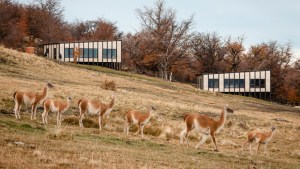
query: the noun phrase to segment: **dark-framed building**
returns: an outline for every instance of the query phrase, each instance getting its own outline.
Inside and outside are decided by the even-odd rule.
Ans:
[[[253,71],[251,72],[240,72],[230,73],[208,74],[202,74],[197,77],[197,87],[203,90],[232,94],[237,94],[245,96],[250,96],[258,98],[267,100],[271,99],[271,71]]]
[[[77,58],[77,63],[84,64],[94,65],[98,65],[115,69],[119,70],[121,66],[122,58],[121,51],[122,47],[122,43],[121,39],[116,41],[105,41],[83,42],[58,43],[45,44],[43,45],[44,55],[49,58],[66,62],[74,62],[74,52],[79,49],[80,54],[78,60]]]

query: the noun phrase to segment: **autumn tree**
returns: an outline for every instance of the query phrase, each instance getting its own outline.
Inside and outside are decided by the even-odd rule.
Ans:
[[[198,33],[193,36],[193,37],[191,41],[191,50],[193,54],[203,65],[203,71],[208,73],[212,73],[223,72],[227,69],[223,67],[225,65],[221,66],[221,62],[222,62],[226,53],[226,49],[222,40],[217,34],[218,33]]]
[[[300,71],[300,59],[299,59],[297,60],[296,60],[294,64],[294,68],[299,71]]]
[[[151,48],[153,54],[148,57],[154,58],[154,59],[158,66],[160,77],[167,80],[169,75],[171,66],[178,57],[182,57],[187,52],[188,48],[188,41],[190,36],[189,31],[193,21],[193,17],[192,16],[188,19],[178,22],[176,19],[176,11],[170,8],[166,8],[163,1],[158,0],[155,4],[153,8],[145,7],[142,9],[137,9],[136,12],[141,22],[142,26],[143,32],[149,32],[148,39],[152,41],[147,48]]]
[[[77,21],[73,23],[70,24],[70,29],[71,33],[75,40],[79,41],[80,40],[95,40],[95,41],[100,39],[103,40],[116,40],[121,38],[122,34],[123,33],[119,32],[115,22],[112,22],[102,18],[100,18],[96,20],[86,21]]]
[[[256,45],[251,46],[244,59],[246,63],[247,69],[251,71],[262,70],[271,70],[271,88],[273,99],[281,102],[285,102],[287,97],[286,96],[286,88],[284,78],[288,74],[287,69],[290,65],[290,60],[292,55],[291,48],[289,44],[285,45],[279,45],[276,41],[272,41],[267,43],[263,43]]]
[[[36,13],[33,14],[34,16],[29,24],[33,29],[39,28],[38,29],[39,33],[34,36],[34,37],[41,38],[44,42],[49,43],[66,40],[65,36],[63,14],[64,9],[61,5],[61,0],[35,0],[35,3],[30,5],[34,10]]]
[[[9,47],[18,48],[22,47],[23,39],[23,38],[26,33],[26,22],[24,25],[24,18],[25,14],[23,6],[13,2],[15,1],[7,0],[0,0],[0,43],[2,43],[6,46]]]
[[[226,53],[224,57],[224,61],[228,64],[230,65],[229,70],[231,72],[236,72],[240,69],[239,68],[241,62],[241,58],[245,49],[243,45],[243,37],[238,37],[236,41],[233,41],[231,37],[229,37],[225,44],[225,47]]]
[[[155,72],[156,70],[157,72],[156,56],[155,54],[156,50],[152,50],[154,49],[147,47],[151,45],[152,41],[147,37],[150,36],[150,32],[144,32],[146,31],[143,32],[137,32],[137,33],[133,35],[129,33],[129,34],[125,35],[122,40],[122,45],[123,51],[122,49],[123,56],[128,56],[128,58],[123,59],[126,63],[124,64],[129,66],[134,67],[134,71],[138,73],[143,73],[147,74],[151,71]]]

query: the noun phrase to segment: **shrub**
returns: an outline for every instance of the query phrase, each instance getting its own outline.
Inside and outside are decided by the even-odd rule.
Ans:
[[[116,86],[115,81],[112,80],[112,81],[105,80],[105,81],[102,85],[101,87],[102,89],[116,91]]]

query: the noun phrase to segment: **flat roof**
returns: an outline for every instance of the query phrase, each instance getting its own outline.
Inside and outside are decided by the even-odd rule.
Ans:
[[[236,72],[232,72],[218,73],[206,73],[198,74],[195,76],[209,75],[218,74],[222,74],[237,73],[243,73],[258,72],[267,72],[271,70],[259,70],[257,71],[248,71]]]
[[[119,41],[123,41],[121,40],[101,40],[97,41],[82,41],[68,42],[60,42],[46,43],[41,45],[48,45],[61,44],[76,43],[88,43],[103,42],[108,42]]]

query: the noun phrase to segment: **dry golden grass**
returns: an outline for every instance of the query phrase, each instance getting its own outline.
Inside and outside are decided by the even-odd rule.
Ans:
[[[7,49],[0,47],[0,158],[0,168],[130,168],[295,168],[299,167],[300,157],[300,116],[298,109],[246,97],[218,94],[199,90],[187,84],[166,82],[159,79],[112,70],[94,66],[76,65],[68,63],[61,63]],[[41,125],[41,117],[42,109],[38,109],[38,119],[30,122],[29,113],[29,108],[22,106],[21,120],[16,120],[12,114],[14,105],[12,97],[14,91],[22,89],[41,92],[44,84],[49,79],[55,86],[49,93],[50,98],[64,98],[70,94],[74,99],[69,110],[64,113],[61,130],[55,130],[56,115],[50,112],[48,126]],[[231,108],[235,110],[234,114],[228,116],[226,127],[216,137],[220,152],[212,152],[212,146],[209,142],[198,150],[188,148],[184,145],[179,145],[179,133],[184,127],[182,117],[184,113],[199,112],[218,118],[221,108],[227,103]],[[116,96],[116,103],[114,109],[109,118],[104,118],[104,127],[102,132],[98,130],[98,116],[85,116],[84,123],[85,128],[79,128],[78,117],[77,100],[83,97],[99,99],[106,103],[110,102],[110,97],[114,92]],[[257,155],[250,156],[248,151],[242,151],[240,146],[246,139],[240,136],[251,129],[256,128],[268,130],[272,126],[277,126],[277,131],[268,146],[270,156],[266,156],[261,153]],[[125,114],[128,110],[135,109],[146,112],[148,105],[154,105],[157,109],[149,124],[145,128],[145,139],[141,140],[140,135],[132,135],[136,128],[132,126],[129,138],[123,131]],[[118,85],[117,91],[105,90],[100,87],[106,80],[111,81]],[[190,138],[192,146],[196,145],[200,136],[197,132],[193,132]]]

